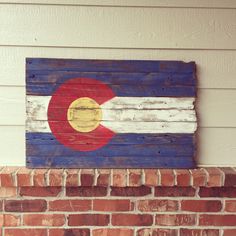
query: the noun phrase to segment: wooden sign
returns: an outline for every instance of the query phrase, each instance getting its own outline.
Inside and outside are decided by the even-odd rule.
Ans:
[[[32,58],[27,58],[26,65],[27,116],[26,129],[26,146],[27,166],[37,168],[47,167],[62,168],[173,168],[194,168],[195,142],[195,133],[197,126],[195,109],[194,105],[196,93],[195,62],[186,63],[178,61],[153,61],[97,60],[50,59]]]

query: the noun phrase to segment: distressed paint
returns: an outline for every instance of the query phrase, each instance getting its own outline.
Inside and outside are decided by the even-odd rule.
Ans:
[[[27,59],[26,81],[27,101],[26,143],[27,165],[31,167],[111,167],[168,167],[189,168],[194,167],[195,143],[195,132],[197,128],[196,115],[194,107],[196,89],[195,66],[194,62],[186,63],[178,61],[168,61],[82,60],[60,59]]]

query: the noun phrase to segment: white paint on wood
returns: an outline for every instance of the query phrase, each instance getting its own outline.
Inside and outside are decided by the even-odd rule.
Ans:
[[[96,7],[37,5],[13,5],[4,4],[0,6],[0,45],[22,45],[45,46],[76,47],[98,47],[121,48],[174,48],[178,49],[182,48],[203,49],[236,49],[236,29],[235,25],[236,19],[236,9],[212,9],[190,8],[136,8],[114,7]]]
[[[190,97],[184,98],[164,97],[114,97],[113,99],[109,100],[103,104],[102,103],[102,108],[107,109],[158,109],[194,109],[194,104],[195,98]]]
[[[210,89],[199,89],[196,107],[199,120],[199,127],[236,127],[236,113],[234,108],[236,107],[235,100],[236,102],[236,90]],[[24,125],[26,117],[25,114],[25,89],[21,87],[0,87],[0,109],[1,113],[0,120],[0,125]]]
[[[106,127],[110,129],[116,133],[193,133],[197,130],[197,126],[196,122],[132,122],[127,121],[121,122],[117,121],[102,121],[101,124]],[[51,132],[49,125],[47,121],[28,120],[26,124],[26,128],[27,132]]]
[[[102,111],[102,121],[131,121],[136,122],[140,121],[153,122],[164,121],[171,122],[175,121],[196,122],[196,117],[195,110],[193,110],[193,106],[194,98],[179,98],[157,97],[116,97],[112,99],[101,105]],[[48,105],[51,98],[50,96],[27,96],[27,101],[26,105],[27,117],[29,122],[35,120],[48,121],[47,111],[48,113]]]
[[[87,49],[83,48],[79,49],[63,48],[52,48],[20,47],[0,47],[0,85],[23,86],[25,85],[25,58],[28,57],[61,58],[72,58],[76,59],[80,58],[89,59],[93,58],[96,59],[133,59],[156,60],[171,60],[196,61],[197,66],[198,88],[236,88],[236,78],[235,80],[236,72],[236,51],[227,51],[203,50],[205,51],[197,50],[147,50],[141,49],[137,50],[127,49]]]
[[[176,1],[170,0],[0,0],[0,3],[9,3],[40,4],[44,4],[71,5],[89,5],[94,6],[98,5],[99,6],[120,6],[153,7],[193,7],[200,8],[198,7],[215,8],[236,8],[236,2],[233,0],[180,0]]]

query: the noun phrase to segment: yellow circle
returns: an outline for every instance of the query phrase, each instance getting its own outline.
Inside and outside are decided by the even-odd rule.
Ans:
[[[68,121],[72,127],[76,130],[80,132],[89,132],[97,128],[99,125],[102,118],[102,111],[99,104],[94,100],[90,98],[86,97],[82,97],[73,101],[70,105],[67,112],[67,117]]]

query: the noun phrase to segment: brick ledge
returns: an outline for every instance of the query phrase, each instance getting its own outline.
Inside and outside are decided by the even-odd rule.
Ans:
[[[112,186],[119,187],[152,186],[190,186],[197,187],[202,186],[211,187],[232,186],[236,186],[236,168],[224,167],[219,168],[213,167],[209,168],[189,169],[28,169],[24,167],[0,167],[0,187],[10,187],[33,186],[64,186],[68,187],[85,186]]]

